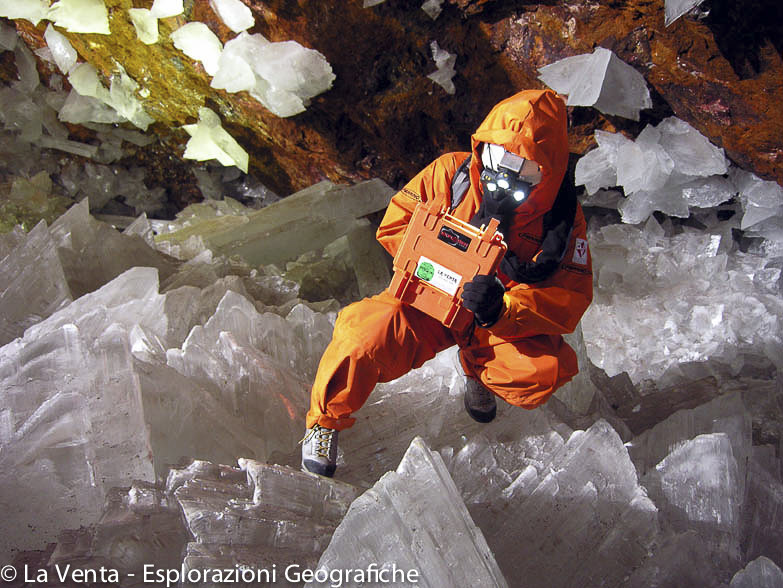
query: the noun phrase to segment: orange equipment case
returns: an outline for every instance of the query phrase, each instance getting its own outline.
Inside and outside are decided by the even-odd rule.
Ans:
[[[447,327],[460,330],[468,326],[473,320],[473,313],[464,307],[460,296],[464,285],[479,274],[491,275],[495,272],[507,248],[501,233],[497,232],[498,222],[495,218],[485,227],[478,228],[448,214],[445,207],[439,208],[433,201],[429,206],[420,202],[415,209],[393,262],[395,272],[388,289],[392,295],[437,319]]]

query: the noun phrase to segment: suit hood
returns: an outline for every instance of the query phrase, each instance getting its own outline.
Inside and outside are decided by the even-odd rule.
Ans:
[[[480,147],[484,142],[501,145],[507,150],[537,163],[541,167],[542,179],[534,188],[527,200],[518,210],[517,218],[530,220],[544,214],[551,209],[566,171],[569,153],[567,131],[567,116],[565,101],[552,90],[527,90],[518,93],[497,104],[491,111],[472,136],[472,158],[470,172],[471,184],[480,189],[481,156]]]

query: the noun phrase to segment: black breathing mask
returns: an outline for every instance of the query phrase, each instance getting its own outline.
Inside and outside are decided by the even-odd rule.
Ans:
[[[484,165],[480,177],[482,188],[484,205],[488,213],[493,216],[506,216],[511,214],[526,201],[533,188],[533,183],[520,178],[526,159],[508,151],[503,151],[499,161],[494,163],[490,154],[486,152],[482,159]],[[489,152],[489,147],[496,147],[487,145],[484,151]]]

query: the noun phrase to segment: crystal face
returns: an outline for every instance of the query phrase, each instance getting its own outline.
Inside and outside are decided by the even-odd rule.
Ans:
[[[567,104],[573,106],[594,106],[603,113],[639,120],[639,110],[651,108],[652,104],[644,77],[632,67],[621,60],[611,51],[598,46],[592,54],[586,54],[569,57],[540,68],[539,79],[557,92],[568,96]]]
[[[59,0],[50,7],[47,17],[56,25],[74,33],[96,33],[110,35],[108,12],[103,0]]]

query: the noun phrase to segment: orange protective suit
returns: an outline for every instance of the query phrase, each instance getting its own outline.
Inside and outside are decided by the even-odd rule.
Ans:
[[[577,205],[570,241],[558,268],[545,280],[531,284],[517,283],[498,273],[506,288],[503,311],[498,321],[489,328],[472,327],[460,332],[446,328],[438,321],[385,292],[345,307],[338,317],[331,342],[323,354],[313,386],[307,428],[316,424],[341,431],[355,422],[351,415],[365,403],[376,384],[396,379],[456,343],[459,347],[462,365],[469,376],[480,380],[486,387],[511,404],[531,409],[546,401],[557,388],[570,380],[578,371],[576,354],[562,339],[562,334],[573,331],[592,300],[592,273],[584,215]],[[472,157],[469,168],[470,188],[450,214],[468,222],[478,210],[482,199],[479,176],[482,166],[479,148],[482,143],[494,143],[540,165],[543,178],[516,212],[505,241],[520,260],[533,260],[540,251],[544,233],[543,215],[552,208],[567,167],[568,156],[566,107],[562,99],[553,92],[532,90],[519,93],[497,104],[472,137]],[[414,177],[391,201],[377,234],[378,241],[394,256],[416,205],[433,199],[450,204],[452,179],[469,153],[452,153],[441,156]]]

